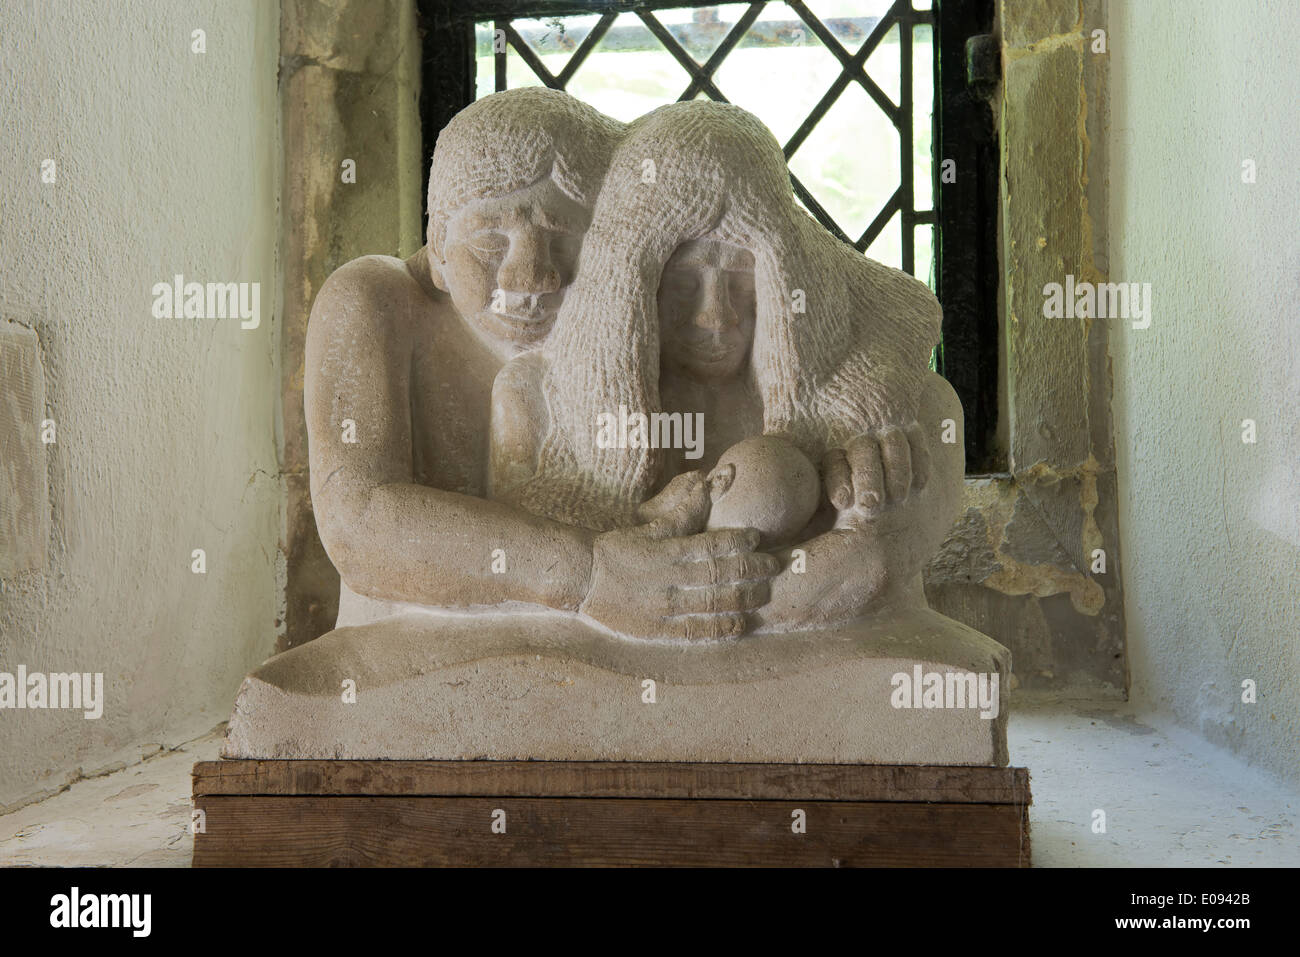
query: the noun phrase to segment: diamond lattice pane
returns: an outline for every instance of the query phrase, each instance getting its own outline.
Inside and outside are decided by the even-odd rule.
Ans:
[[[806,0],[806,6],[827,28],[850,55],[857,52],[880,20],[894,4],[893,0]]]
[[[897,269],[902,269],[902,238],[900,213],[895,212],[890,218],[882,230],[866,250],[866,255],[870,258]]]
[[[737,22],[749,9],[750,3],[731,3],[717,6],[658,11],[655,16],[698,64],[703,65],[715,51]]]
[[[560,73],[586,37],[599,21],[598,14],[565,17],[523,18],[509,22],[524,44],[554,77]],[[483,97],[495,91],[495,45],[497,41],[494,22],[488,21],[475,24],[476,48],[476,97]],[[520,54],[512,42],[505,43],[507,66],[507,88],[542,86],[544,82]]]
[[[757,115],[771,130],[782,145],[790,139],[842,71],[839,61],[785,3],[770,3],[715,73],[715,82],[727,99]]]
[[[814,197],[849,236],[855,239],[867,228],[898,188],[900,180],[898,131],[859,85],[853,82],[841,94],[789,162],[790,168]]]
[[[558,17],[534,18],[523,18],[510,21],[513,28],[553,74],[559,74],[569,58],[599,21],[600,15],[593,14]]]
[[[890,99],[895,106],[901,104],[901,67],[899,42],[900,28],[898,24],[893,24],[868,56],[864,64],[865,72]]]
[[[676,101],[689,82],[690,76],[682,66],[663,46],[636,13],[621,13],[568,83],[566,90],[608,115],[624,122],[630,121],[659,106]]]

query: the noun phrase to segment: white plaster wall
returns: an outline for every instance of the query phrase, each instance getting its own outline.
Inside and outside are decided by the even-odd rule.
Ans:
[[[0,7],[0,111],[4,132],[0,171],[0,317],[34,328],[40,336],[49,415],[57,421],[58,441],[47,451],[52,522],[47,567],[0,582],[0,670],[104,672],[106,706],[99,721],[60,711],[0,711],[0,807],[13,806],[75,778],[174,744],[226,718],[241,676],[273,649],[279,603],[276,556],[280,529],[277,454],[277,249],[279,144],[277,91],[278,5],[274,0],[111,0],[6,0]],[[261,326],[245,332],[236,320],[153,319],[151,286],[177,273],[197,281],[261,282]],[[40,162],[49,156],[58,162],[55,185],[40,182]],[[190,555],[196,547],[207,552],[207,575],[192,574]],[[191,31],[206,30],[206,54],[191,53]]]
[[[1118,323],[1113,348],[1125,598],[1133,697],[1293,782],[1300,782],[1300,357],[1300,73],[1300,9],[1290,0],[1221,3],[1208,0],[1111,0],[1110,279],[1149,282],[1154,286],[1151,328],[1139,331]],[[1249,417],[1257,422],[1258,444],[1243,444],[1241,422]],[[1258,704],[1241,703],[1244,679],[1258,682]],[[1255,161],[1258,181],[1242,183],[1242,162]]]

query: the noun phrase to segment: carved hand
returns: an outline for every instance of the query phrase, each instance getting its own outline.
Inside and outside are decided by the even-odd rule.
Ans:
[[[930,475],[929,451],[922,428],[915,422],[905,428],[889,427],[860,435],[849,442],[846,448],[829,450],[823,458],[822,466],[825,490],[830,501],[838,509],[858,508],[870,514],[888,505],[900,504],[912,491],[924,488]]]
[[[657,495],[640,505],[637,511],[646,533],[653,538],[677,537],[695,534],[704,530],[711,507],[708,480],[701,471],[695,470],[678,475]]]
[[[708,512],[708,486],[701,472],[678,475],[659,496],[642,506],[641,514],[648,524],[601,534],[594,539],[591,581],[581,611],[611,629],[634,637],[709,640],[740,636],[751,626],[746,614],[762,606],[769,600],[769,580],[781,570],[780,560],[756,550],[759,537],[754,529],[726,530],[688,534],[701,528]]]

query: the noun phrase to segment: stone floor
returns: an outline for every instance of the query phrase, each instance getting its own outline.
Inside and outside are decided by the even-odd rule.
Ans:
[[[1009,730],[1012,764],[1030,767],[1033,795],[1030,830],[1036,866],[1300,865],[1300,797],[1268,776],[1190,734],[1141,715],[1119,702],[1024,700],[1015,700]],[[193,762],[217,757],[220,729],[124,770],[76,783],[63,793],[0,818],[0,866],[188,866],[191,857],[189,775]],[[1094,811],[1105,811],[1105,833],[1093,833]]]
[[[1193,734],[1116,702],[1021,701],[1014,701],[1008,727],[1011,763],[1030,768],[1033,801],[1030,818],[1033,861],[1036,866],[1088,867],[1093,866],[1300,866],[1300,794]],[[1105,811],[1105,833],[1093,833],[1094,811]]]

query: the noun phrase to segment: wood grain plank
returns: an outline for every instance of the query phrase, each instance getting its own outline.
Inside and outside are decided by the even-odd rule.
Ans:
[[[298,795],[596,797],[724,800],[809,800],[1007,804],[1029,804],[1029,777],[1027,769],[994,767],[632,762],[229,760],[196,763],[193,775],[193,795]]]
[[[205,795],[195,802],[206,813],[206,830],[195,837],[194,866],[903,866],[1028,866],[1027,809],[1010,804],[640,799]],[[791,832],[792,811],[798,807],[806,813],[806,833]],[[495,809],[505,810],[506,834],[492,833],[491,824]]]

